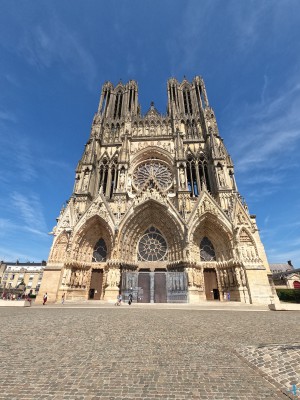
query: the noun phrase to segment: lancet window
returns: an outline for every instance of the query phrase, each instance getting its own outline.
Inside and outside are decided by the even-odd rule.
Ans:
[[[110,89],[105,89],[103,95],[103,100],[101,105],[101,109],[99,111],[104,114],[105,114],[108,108],[110,99]]]
[[[113,118],[121,118],[122,105],[123,99],[123,95],[121,91],[118,91],[115,99],[114,116]]]
[[[99,188],[102,188],[102,192],[105,193],[106,191],[107,182],[108,174],[108,161],[105,157],[101,162],[100,167],[100,171],[99,184]]]
[[[216,259],[216,257],[214,247],[210,240],[206,237],[203,237],[200,244],[200,257],[201,261],[215,261]]]
[[[118,172],[118,159],[116,156],[109,164],[109,162],[105,157],[100,164],[99,171],[99,189],[104,193],[106,197],[110,199],[115,191],[117,186]]]
[[[92,262],[102,262],[106,261],[107,253],[107,249],[105,241],[101,238],[96,244],[94,248],[92,259]]]
[[[185,114],[192,114],[193,112],[192,106],[191,95],[190,90],[186,88],[184,88],[183,91],[183,96],[184,108]]]
[[[162,261],[167,259],[167,245],[166,241],[158,229],[153,226],[151,226],[143,235],[140,240],[138,246],[138,261]]]
[[[191,197],[198,197],[202,189],[203,184],[205,184],[208,191],[211,191],[210,183],[209,178],[206,159],[202,156],[199,158],[193,157],[195,156],[189,155],[187,161],[187,178],[188,188]]]

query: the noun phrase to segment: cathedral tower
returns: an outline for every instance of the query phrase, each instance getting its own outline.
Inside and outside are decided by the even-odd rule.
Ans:
[[[184,79],[181,83],[172,77],[167,83],[168,103],[166,115],[160,114],[152,103],[146,114],[142,116],[138,100],[138,82],[119,83],[114,87],[110,81],[103,85],[98,110],[93,119],[90,135],[76,169],[74,189],[66,207],[62,209],[53,232],[54,238],[47,266],[45,270],[40,293],[48,292],[49,300],[55,302],[65,291],[67,299],[92,299],[115,300],[120,290],[125,298],[132,292],[134,301],[145,302],[196,302],[228,299],[248,303],[268,304],[273,295],[268,278],[270,271],[264,249],[260,239],[254,215],[249,214],[248,208],[238,191],[235,179],[233,163],[219,134],[215,114],[209,103],[203,79],[197,75],[192,82]]]

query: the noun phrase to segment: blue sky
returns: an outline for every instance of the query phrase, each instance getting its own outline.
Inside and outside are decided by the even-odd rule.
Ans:
[[[115,83],[132,79],[138,80],[142,112],[146,112],[152,100],[159,111],[165,113],[167,103],[166,82],[169,77],[192,79],[196,74],[204,77],[211,105],[215,110],[220,132],[233,159],[239,191],[245,197],[251,213],[256,215],[262,238],[270,262],[285,262],[291,259],[294,265],[300,267],[300,190],[299,186],[300,156],[300,2],[296,0],[275,1],[177,0],[122,0],[117,1],[81,0],[24,1],[0,0],[0,205],[0,260],[38,261],[47,259],[52,240],[48,234],[54,226],[61,207],[72,193],[75,169],[89,135],[93,115],[97,109],[101,87],[107,79]]]

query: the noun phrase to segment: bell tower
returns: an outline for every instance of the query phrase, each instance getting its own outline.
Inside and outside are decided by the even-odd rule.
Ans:
[[[90,133],[75,171],[75,183],[68,203],[61,211],[53,231],[54,238],[40,293],[47,292],[49,301],[55,302],[65,292],[67,300],[95,299],[114,300],[120,291],[125,299],[132,294],[133,301],[154,302],[203,302],[208,300],[268,304],[278,298],[269,281],[271,274],[254,215],[250,214],[246,203],[238,191],[235,179],[233,162],[220,135],[214,110],[209,103],[204,81],[199,75],[192,80],[171,78],[167,82],[168,105],[166,114],[161,114],[152,102],[147,112],[143,115],[138,100],[138,84],[134,80],[114,86],[112,82],[105,82],[102,88],[98,108],[92,122]]]

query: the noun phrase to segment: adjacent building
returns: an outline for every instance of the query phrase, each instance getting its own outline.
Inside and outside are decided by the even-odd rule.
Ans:
[[[57,301],[64,292],[67,299],[94,299],[115,300],[120,290],[126,299],[129,293],[133,293],[135,301],[148,302],[197,302],[228,299],[241,302],[267,304],[276,295],[269,285],[271,274],[254,215],[250,214],[246,203],[238,191],[233,162],[220,135],[214,110],[210,105],[203,79],[197,75],[191,82],[185,79],[181,82],[174,78],[167,82],[168,101],[166,114],[159,113],[153,102],[146,113],[142,114],[138,99],[138,84],[133,79],[124,85],[121,81],[115,86],[109,81],[103,85],[98,110],[94,117],[89,137],[76,170],[74,188],[69,200],[57,219],[57,224],[53,230],[54,239],[43,278],[40,293],[47,292],[49,301]]]
[[[0,264],[0,287],[2,292],[8,290],[12,289],[16,289],[20,284],[24,284],[27,293],[31,290],[33,294],[37,294],[39,290],[41,283],[46,262],[42,261],[41,263],[29,262],[25,263],[15,262],[5,262],[1,261]]]
[[[270,264],[270,269],[272,273],[273,282],[277,288],[300,289],[300,268],[294,268],[294,267],[291,261],[287,261],[287,263],[274,263]]]

